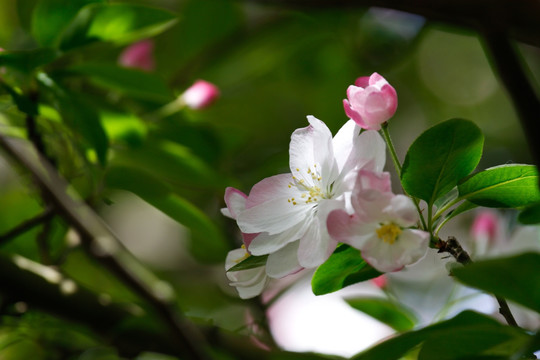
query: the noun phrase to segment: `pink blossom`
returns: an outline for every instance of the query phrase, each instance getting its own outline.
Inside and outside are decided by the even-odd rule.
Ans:
[[[481,212],[475,217],[471,230],[473,237],[477,239],[482,238],[486,238],[491,241],[495,240],[497,233],[497,227],[498,219],[496,215],[491,211],[486,210]]]
[[[312,116],[308,116],[309,127],[298,129],[291,136],[290,151],[290,173],[276,175],[262,180],[253,187],[246,202],[246,210],[239,214],[237,221],[242,231],[250,233],[260,232],[247,249],[255,255],[271,254],[268,261],[268,266],[274,261],[285,259],[291,262],[294,255],[302,267],[313,268],[323,263],[337,246],[337,242],[329,236],[326,225],[326,218],[331,211],[345,207],[358,169],[364,168],[381,172],[385,162],[385,143],[377,132],[369,131],[359,134],[359,127],[351,120],[341,128],[334,138],[326,125],[321,121]]]
[[[406,196],[393,194],[390,190],[390,177],[388,173],[382,172],[373,172],[364,169],[359,172],[350,202],[355,210],[353,216],[343,210],[335,210],[330,213],[327,220],[328,230],[333,239],[350,245],[360,250],[363,258],[376,269],[382,272],[397,271],[407,265],[414,263],[424,256],[428,246],[429,236],[427,232],[409,228],[417,223],[419,218],[412,200]]]
[[[137,68],[143,70],[147,71],[151,71],[155,69],[155,62],[153,54],[154,44],[152,40],[146,39],[133,44],[124,49],[124,51],[120,54],[119,59],[119,64],[125,67]]]
[[[347,99],[343,100],[344,109],[347,116],[354,121],[361,127],[368,130],[380,130],[381,125],[393,116],[397,108],[397,95],[395,90],[382,76],[377,73],[373,73],[370,77],[360,77],[355,81],[355,85],[350,85],[347,90]]]
[[[384,274],[370,280],[376,286],[381,289],[384,289],[387,285],[388,280],[386,276]]]
[[[198,80],[182,94],[180,98],[187,106],[193,109],[200,109],[208,107],[211,104],[217,99],[220,93],[218,88],[213,84],[209,82],[202,80]]]

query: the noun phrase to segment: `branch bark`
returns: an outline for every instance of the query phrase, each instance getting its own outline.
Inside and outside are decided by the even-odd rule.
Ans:
[[[68,184],[57,173],[44,157],[33,149],[28,142],[18,139],[9,138],[4,135],[0,135],[0,146],[16,161],[32,174],[42,194],[60,216],[79,233],[83,246],[89,254],[122,280],[129,287],[153,308],[158,316],[167,327],[179,354],[186,358],[197,360],[204,360],[211,359],[204,348],[205,340],[198,330],[193,326],[176,311],[173,300],[162,296],[149,284],[141,279],[137,274],[134,269],[126,264],[127,250],[123,248],[117,238],[94,212],[81,200],[76,200],[67,194]],[[149,272],[145,272],[147,276],[152,276]],[[146,271],[139,267],[138,271]]]

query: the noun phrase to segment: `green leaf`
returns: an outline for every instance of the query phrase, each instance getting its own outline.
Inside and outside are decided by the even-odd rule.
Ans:
[[[510,257],[475,262],[464,267],[454,269],[453,272],[456,278],[467,285],[504,297],[536,311],[540,313],[540,287],[535,285],[540,284],[540,254],[536,253],[527,253]]]
[[[109,3],[105,4],[90,4],[83,8],[78,14],[72,23],[63,34],[60,46],[62,50],[66,50],[81,46],[97,41],[103,41],[112,42],[118,44],[126,44],[143,38],[147,38],[158,34],[173,25],[177,20],[175,15],[167,11],[151,7],[121,3]]]
[[[56,59],[58,54],[55,50],[46,48],[37,49],[28,51],[4,52],[0,52],[0,66],[6,66],[20,71],[24,73],[29,74],[37,68],[41,66],[49,63]]]
[[[458,186],[460,197],[480,206],[503,208],[516,208],[529,205],[540,201],[540,192],[538,188],[538,172],[535,166],[531,165],[525,165],[515,164],[513,165],[503,165],[487,169],[471,176]]]
[[[334,252],[325,263],[318,267],[313,276],[312,281],[312,290],[315,295],[322,295],[337,291],[347,286],[360,282],[374,278],[382,274],[370,266],[361,256],[360,251],[342,243]]]
[[[458,181],[468,175],[477,165],[481,157],[484,138],[479,128],[473,123],[467,120],[457,119],[452,119],[439,124],[422,133],[414,142],[408,150],[403,166],[401,177],[403,188],[411,195],[424,200],[431,205],[441,196],[445,194],[457,185]]]
[[[260,267],[265,265],[268,257],[268,255],[257,256],[251,255],[246,258],[246,259],[235,265],[227,271],[232,272],[242,270],[246,270]]]
[[[173,96],[163,80],[157,75],[135,69],[125,68],[110,64],[90,63],[85,63],[67,69],[68,72],[86,75],[96,84],[103,87],[117,90],[127,95],[146,100],[153,100],[164,103],[173,100]]]
[[[446,215],[443,219],[441,223],[437,227],[438,229],[442,228],[442,226],[456,216],[460,214],[476,208],[478,205],[472,203],[468,201],[464,201],[458,206],[454,209],[448,213]]]
[[[169,141],[147,141],[144,146],[136,148],[127,149],[126,151],[118,152],[116,157],[113,160],[114,164],[136,168],[143,168],[147,171],[157,176],[163,181],[169,184],[175,188],[181,188],[187,186],[198,188],[209,188],[222,189],[227,181],[188,148],[179,144]]]
[[[518,217],[518,221],[522,223],[523,224],[529,225],[538,224],[540,223],[540,203],[534,203],[521,211]]]
[[[32,101],[29,97],[22,94],[17,90],[11,87],[4,83],[1,83],[1,85],[11,96],[18,109],[22,112],[30,116],[36,116],[38,113],[38,107],[36,102]]]
[[[374,318],[391,327],[395,330],[399,332],[410,330],[414,327],[416,320],[415,316],[408,310],[402,306],[394,302],[381,298],[375,298],[363,297],[361,298],[353,298],[345,299],[350,306]]]
[[[492,318],[470,311],[465,311],[453,318],[418,330],[401,334],[371,348],[353,357],[352,360],[398,360],[415,347],[421,345],[420,352],[418,356],[418,360],[427,360],[474,359],[481,358],[480,355],[511,355],[515,349],[511,347],[501,348],[499,344],[506,343],[515,344],[517,349],[528,340],[529,336],[520,329],[502,325]],[[445,349],[443,351],[437,349]]]
[[[40,0],[34,9],[32,16],[32,34],[39,44],[45,47],[55,47],[58,43],[60,35],[76,15],[81,8],[88,4],[93,3],[103,2],[103,0]]]
[[[99,161],[102,165],[106,164],[108,147],[109,142],[100,120],[98,113],[95,108],[85,101],[83,96],[67,90],[58,85],[54,80],[43,73],[38,74],[39,81],[45,87],[43,91],[53,96],[55,107],[62,117],[63,121],[76,133],[80,135],[95,152]]]
[[[117,142],[122,142],[127,144],[132,147],[137,147],[142,145],[146,136],[148,130],[146,124],[139,118],[132,114],[115,112],[103,111],[105,112],[100,112],[100,118],[108,137],[112,143]]]
[[[194,256],[203,261],[222,261],[228,249],[228,246],[223,236],[212,220],[196,206],[171,191],[167,185],[162,182],[151,173],[146,172],[144,168],[139,169],[120,166],[111,166],[106,175],[106,182],[108,187],[130,191],[138,196],[173,219],[191,230],[191,236],[190,249]]]

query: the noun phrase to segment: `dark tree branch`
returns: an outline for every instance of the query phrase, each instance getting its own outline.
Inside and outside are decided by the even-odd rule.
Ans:
[[[485,0],[244,0],[244,1],[279,7],[285,6],[303,9],[354,8],[381,7],[399,10],[423,16],[431,20],[474,29],[495,20],[504,23],[509,35],[517,40],[540,47],[540,28],[539,24],[540,14],[540,2],[535,0],[503,0],[499,1]]]
[[[47,221],[48,221],[54,217],[55,213],[52,208],[47,208],[44,212],[37,216],[24,222],[2,235],[0,235],[0,245],[18,236]]]
[[[472,263],[472,261],[469,255],[462,247],[455,237],[451,236],[445,241],[439,239],[437,244],[438,252],[441,253],[448,253],[454,257],[458,263],[465,265]],[[498,296],[494,296],[499,304],[499,312],[505,319],[510,326],[519,327],[505,299]]]
[[[46,159],[38,153],[34,152],[27,142],[17,139],[12,139],[0,134],[0,146],[14,159],[34,176],[35,181],[44,197],[52,204],[59,215],[80,234],[83,247],[87,250],[88,254],[105,266],[145,301],[149,303],[167,327],[174,344],[178,347],[178,352],[186,358],[198,360],[210,359],[204,348],[205,341],[199,331],[178,313],[174,307],[174,302],[170,299],[163,297],[148,284],[141,280],[127,264],[124,256],[122,261],[120,254],[127,255],[127,251],[121,245],[117,238],[96,214],[82,200],[76,200],[67,194],[68,185],[56,172]]]

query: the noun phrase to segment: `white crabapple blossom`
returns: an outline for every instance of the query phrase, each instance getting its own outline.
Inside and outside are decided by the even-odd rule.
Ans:
[[[427,250],[430,236],[428,232],[408,228],[417,224],[419,216],[411,199],[404,195],[396,195],[391,192],[389,173],[384,172],[378,173],[366,170],[361,170],[358,175],[351,199],[351,203],[355,212],[351,215],[343,210],[335,210],[329,214],[327,221],[329,234],[337,241],[348,244],[360,250],[363,258],[373,267],[382,272],[398,271],[407,265],[413,264],[424,256]]]
[[[337,241],[329,236],[326,225],[326,218],[331,211],[346,208],[358,169],[366,169],[376,172],[382,171],[385,163],[385,143],[376,131],[366,131],[359,135],[361,129],[351,120],[346,123],[333,138],[331,132],[323,122],[312,116],[308,116],[309,126],[295,130],[292,134],[289,151],[291,172],[270,177],[259,182],[252,188],[247,199],[245,210],[238,214],[237,223],[242,231],[248,233],[261,233],[248,245],[248,250],[255,255],[270,254],[267,265],[267,272],[278,271],[278,260],[283,262],[283,258],[297,257],[300,267],[313,268],[323,263],[337,246]],[[289,270],[283,269],[280,275]]]
[[[294,253],[295,248],[287,247],[268,257],[266,266],[260,266],[255,268],[236,271],[229,271],[232,267],[246,259],[251,255],[247,250],[253,239],[261,234],[256,233],[242,233],[243,243],[242,247],[230,251],[227,256],[225,265],[226,275],[230,282],[230,285],[236,287],[240,297],[244,299],[251,298],[259,295],[265,288],[269,280],[268,276],[275,278],[279,278],[296,272],[302,269],[299,265],[295,255],[291,256],[291,252]],[[241,191],[231,187],[228,187],[225,192],[225,197],[226,208],[221,209],[222,213],[229,218],[236,219],[239,213],[245,209],[247,196]]]

